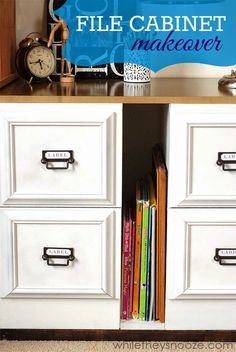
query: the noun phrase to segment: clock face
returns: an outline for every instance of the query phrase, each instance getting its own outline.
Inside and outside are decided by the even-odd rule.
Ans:
[[[26,62],[28,68],[31,74],[39,78],[43,78],[47,77],[52,74],[55,68],[55,58],[52,52],[49,48],[39,45],[41,46],[36,46],[30,49],[27,55]]]

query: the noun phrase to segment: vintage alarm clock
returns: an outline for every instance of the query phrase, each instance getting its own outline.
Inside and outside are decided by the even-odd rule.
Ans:
[[[51,49],[47,47],[47,39],[40,37],[40,33],[32,32],[24,39],[19,43],[19,48],[16,54],[16,68],[18,73],[23,79],[27,80],[30,85],[33,80],[38,81],[47,78],[51,83],[50,75],[54,72],[56,64],[55,57]]]

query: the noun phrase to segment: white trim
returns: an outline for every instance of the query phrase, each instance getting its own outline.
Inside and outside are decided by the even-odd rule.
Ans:
[[[131,319],[131,320],[124,321],[126,320],[121,320],[120,327],[121,330],[164,330],[165,328],[165,324],[163,324],[158,321],[141,321],[137,319]]]

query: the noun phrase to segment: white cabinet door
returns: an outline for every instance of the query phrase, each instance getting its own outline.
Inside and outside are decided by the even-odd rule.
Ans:
[[[57,206],[76,205],[121,206],[121,190],[122,130],[122,104],[0,104],[0,202],[5,205],[53,205]]]
[[[166,321],[168,329],[235,329],[236,319],[236,209],[170,209],[168,212],[168,223],[167,266],[167,310]]]
[[[66,328],[87,328],[97,328],[106,327],[111,323],[110,328],[119,326],[120,268],[121,231],[120,226],[121,211],[117,209],[54,209],[0,209],[0,218],[1,234],[0,243],[0,265],[1,269],[0,290],[1,295],[0,304],[0,328],[27,326],[31,328],[37,327],[44,328],[43,321],[47,321],[46,326]],[[20,317],[23,308],[27,317],[32,307],[34,312],[27,322],[20,325]],[[78,316],[67,325],[70,315],[74,316],[76,311]],[[63,316],[57,315],[57,311],[63,311]]]
[[[172,105],[170,109],[170,123],[169,138],[170,142],[169,159],[169,178],[168,201],[169,207],[184,206],[182,207],[191,206],[195,207],[206,206],[236,206],[236,105]]]

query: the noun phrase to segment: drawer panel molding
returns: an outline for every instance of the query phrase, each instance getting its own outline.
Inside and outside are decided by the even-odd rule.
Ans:
[[[120,214],[121,210],[109,209],[71,209],[65,210],[59,209],[55,210],[51,209],[44,210],[34,209],[5,209],[0,211],[1,240],[1,279],[0,290],[2,298],[59,298],[118,299],[120,295]],[[66,266],[59,266],[49,265],[43,258],[47,250],[47,254],[68,255],[72,250],[73,260]],[[66,260],[51,258],[49,264],[65,264]]]
[[[168,229],[168,284],[170,288],[168,297],[173,300],[184,299],[221,299],[225,300],[232,299],[236,299],[236,269],[235,262],[231,259],[224,262],[232,265],[220,265],[218,260],[215,257],[218,249],[225,249],[222,253],[225,254],[227,249],[232,251],[236,253],[236,210],[230,209],[169,209]]]
[[[67,206],[121,206],[122,158],[122,105],[116,104],[0,104],[0,201],[2,205],[17,206],[25,205],[54,206],[60,207]]]
[[[169,137],[170,141],[169,162],[169,188],[168,207],[227,207],[236,206],[236,170],[234,158],[236,162],[236,105],[193,105],[171,105],[170,112],[170,120]],[[219,160],[219,157],[225,160]]]

